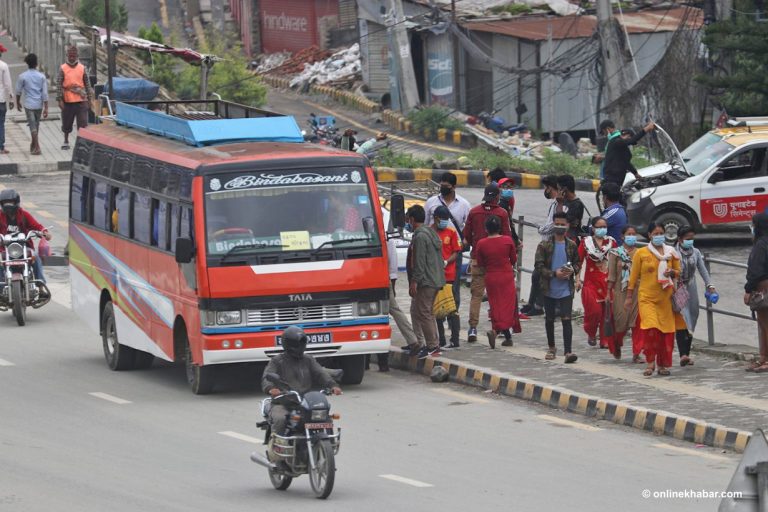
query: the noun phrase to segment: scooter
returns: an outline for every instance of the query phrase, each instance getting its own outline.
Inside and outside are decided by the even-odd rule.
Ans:
[[[335,479],[335,456],[340,448],[341,429],[334,427],[333,420],[338,419],[337,415],[330,415],[330,405],[325,395],[331,394],[331,390],[311,391],[303,395],[293,390],[276,374],[268,373],[264,375],[268,381],[285,392],[273,398],[267,398],[262,401],[262,414],[265,420],[256,425],[265,431],[265,442],[268,446],[266,457],[254,451],[250,457],[252,461],[267,468],[272,485],[278,490],[285,490],[291,485],[293,478],[308,473],[311,487],[318,499],[325,499],[331,494]],[[289,412],[286,432],[272,432],[271,425],[268,420],[272,404],[284,406]]]
[[[2,236],[2,241],[3,250],[0,254],[4,282],[0,291],[0,311],[12,310],[14,316],[19,326],[24,326],[26,322],[26,307],[37,309],[50,302],[51,293],[43,282],[33,276],[32,267],[35,256],[30,250],[27,244],[29,240],[36,238],[43,239],[43,233],[36,231],[31,231],[26,234],[21,232]],[[40,288],[47,293],[41,297]]]

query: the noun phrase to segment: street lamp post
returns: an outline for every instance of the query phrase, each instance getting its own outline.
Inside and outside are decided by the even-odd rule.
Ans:
[[[113,82],[113,78],[115,71],[114,66],[111,33],[111,17],[110,0],[105,0],[105,18],[107,42],[107,57],[108,79],[108,88],[110,97],[114,97]]]

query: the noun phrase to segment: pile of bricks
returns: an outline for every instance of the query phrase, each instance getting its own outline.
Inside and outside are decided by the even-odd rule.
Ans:
[[[297,74],[304,71],[304,65],[324,60],[333,53],[327,50],[322,50],[316,46],[312,46],[295,53],[293,56],[280,66],[268,71],[272,74],[285,75],[290,75]]]

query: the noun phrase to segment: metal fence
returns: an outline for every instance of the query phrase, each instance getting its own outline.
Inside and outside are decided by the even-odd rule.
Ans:
[[[732,311],[722,309],[715,307],[707,298],[706,305],[699,305],[700,310],[706,311],[707,321],[707,337],[708,345],[713,346],[715,342],[714,317],[718,314],[751,321],[755,321],[754,316]],[[711,257],[711,254],[704,252],[706,270],[711,273],[711,265],[714,264],[736,268],[747,269],[746,264]],[[513,219],[514,223],[518,226],[518,234],[521,244],[524,244],[525,227],[536,228],[536,234],[538,234],[539,225],[525,220],[525,216],[521,215],[517,219]],[[533,269],[523,267],[522,264],[518,263],[516,273],[516,286],[519,298],[521,289],[521,278],[523,272],[532,273]],[[518,262],[522,262],[522,249],[518,248]]]

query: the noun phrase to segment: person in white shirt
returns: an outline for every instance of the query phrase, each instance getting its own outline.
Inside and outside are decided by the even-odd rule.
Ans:
[[[450,172],[446,172],[441,176],[440,183],[440,193],[429,198],[426,202],[424,206],[426,214],[425,225],[431,225],[434,221],[434,212],[437,207],[442,206],[446,206],[451,214],[451,223],[454,229],[458,232],[463,249],[467,248],[462,236],[463,231],[469,212],[472,207],[468,200],[464,198],[456,192],[457,176]],[[463,260],[462,252],[458,252],[456,259],[457,276],[453,283],[453,293],[456,303],[457,309],[460,305],[460,296],[461,276]]]
[[[7,111],[14,108],[13,97],[13,89],[10,71],[8,65],[4,61],[0,60],[0,154],[8,154],[9,152],[5,147],[5,122]],[[8,50],[0,43],[0,56]]]

